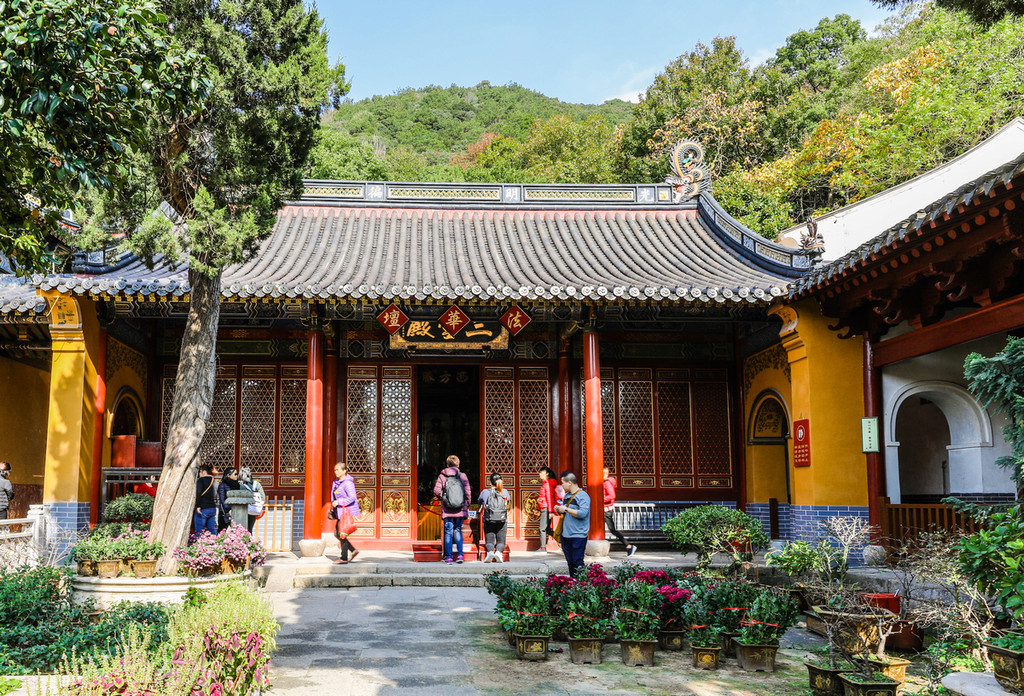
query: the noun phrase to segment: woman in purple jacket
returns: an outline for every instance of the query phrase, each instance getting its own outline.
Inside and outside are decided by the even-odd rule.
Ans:
[[[334,564],[346,564],[355,558],[359,553],[349,540],[347,535],[341,534],[340,527],[343,507],[355,518],[361,514],[353,477],[347,473],[347,466],[343,461],[336,464],[334,471],[336,478],[332,485],[331,500],[337,516],[337,526],[335,536],[339,539],[340,557]]]

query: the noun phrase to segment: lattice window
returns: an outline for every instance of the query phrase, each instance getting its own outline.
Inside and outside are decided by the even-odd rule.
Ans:
[[[496,472],[506,475],[513,475],[515,471],[515,425],[514,402],[514,382],[510,380],[484,380],[484,463],[486,472]]]
[[[282,379],[280,383],[280,411],[279,472],[301,474],[305,469],[306,427],[306,379]]]
[[[350,472],[368,473],[376,472],[377,450],[377,379],[348,379],[347,417],[346,462]]]
[[[620,381],[618,385],[619,391],[619,422],[621,470],[623,475],[654,474],[654,434],[653,430],[652,381]]]
[[[277,380],[272,378],[243,378],[242,383],[241,416],[240,421],[240,465],[250,467],[253,473],[274,474],[274,464],[276,393]]]
[[[222,469],[235,466],[236,403],[237,381],[233,378],[219,378],[215,380],[214,393],[207,428],[200,449],[201,461]]]
[[[693,400],[695,443],[695,455],[699,474],[731,475],[732,471],[732,463],[730,450],[728,389],[725,383],[699,383],[693,383]]]
[[[163,377],[162,383],[161,441],[166,442],[169,436],[169,429],[172,412],[176,381],[175,377]]]
[[[407,379],[387,380],[382,381],[381,455],[383,472],[392,473],[407,473],[411,471],[412,411],[412,381]]]
[[[618,469],[616,459],[616,410],[615,387],[614,379],[607,377],[601,377],[602,438],[603,450],[603,465],[609,468],[612,475],[616,475]],[[583,465],[582,470],[582,485],[586,485],[587,474],[586,459],[587,446],[586,441],[586,403],[585,382],[581,382],[581,406],[582,420],[581,424]]]
[[[693,459],[691,437],[691,422],[689,384],[685,382],[671,382],[661,381],[658,386],[658,422],[660,457],[660,474],[671,475],[693,474]]]
[[[519,413],[520,473],[533,473],[539,468],[550,464],[550,433],[549,382],[542,380],[520,380],[519,385]]]

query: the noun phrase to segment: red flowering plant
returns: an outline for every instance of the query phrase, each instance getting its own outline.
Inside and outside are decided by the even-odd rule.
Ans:
[[[672,580],[666,572],[662,570],[642,570],[635,573],[632,579],[637,582],[641,582],[649,585],[660,586],[671,584]]]
[[[594,589],[600,601],[602,607],[601,616],[610,619],[614,613],[616,601],[614,591],[618,584],[614,578],[608,575],[600,564],[595,563],[589,566],[585,577],[583,581]]]
[[[661,624],[663,630],[672,631],[685,630],[689,625],[684,619],[686,604],[691,598],[693,593],[687,589],[680,588],[674,585],[665,585],[657,589],[662,599],[660,610]]]
[[[550,574],[547,578],[545,585],[544,592],[545,599],[549,608],[549,614],[552,616],[563,616],[564,612],[565,597],[568,590],[577,583],[572,577],[564,575]]]

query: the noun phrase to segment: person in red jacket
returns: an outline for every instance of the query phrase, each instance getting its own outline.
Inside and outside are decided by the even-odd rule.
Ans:
[[[546,552],[547,538],[551,534],[555,524],[554,515],[554,508],[557,502],[556,490],[558,483],[553,470],[548,467],[541,467],[538,471],[541,482],[541,486],[537,506],[539,514],[539,527],[540,543],[539,552]]]
[[[610,469],[606,466],[603,470],[603,476],[604,480],[603,485],[604,515],[606,527],[611,534],[626,548],[627,556],[633,556],[638,548],[634,545],[628,544],[622,535],[617,529],[615,525],[613,511],[612,507],[616,499],[616,495],[615,491],[617,483],[616,479],[610,475]]]

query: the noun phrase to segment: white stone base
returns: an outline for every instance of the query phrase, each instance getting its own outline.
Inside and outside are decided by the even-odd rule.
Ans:
[[[954,694],[958,694],[962,696],[1004,696],[1010,693],[997,683],[993,672],[977,673],[965,673],[955,672],[944,677],[941,682],[943,686]]]
[[[219,583],[228,582],[239,578],[238,573],[205,577],[166,576],[147,579],[138,579],[133,577],[111,578],[73,576],[73,602],[82,603],[92,599],[97,609],[108,610],[122,600],[141,602],[180,602],[189,588],[209,589]],[[241,576],[249,580],[251,571],[245,571]]]
[[[606,562],[611,559],[609,557],[610,549],[610,542],[606,540],[588,540],[586,545],[585,554],[587,562]]]
[[[304,539],[299,541],[299,546],[300,554],[304,557],[316,557],[323,556],[325,551],[326,545],[323,539]]]

